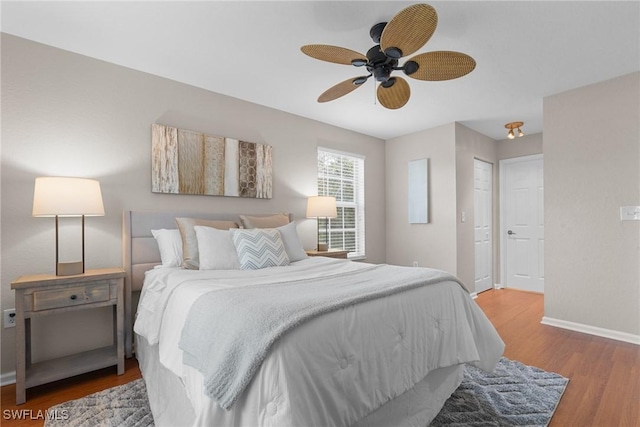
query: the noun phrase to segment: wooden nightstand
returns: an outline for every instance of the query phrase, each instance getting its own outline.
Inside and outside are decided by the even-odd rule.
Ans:
[[[121,267],[95,270],[87,270],[84,274],[71,276],[39,275],[22,276],[10,284],[15,291],[16,325],[16,405],[26,402],[26,389],[32,387],[117,364],[117,375],[124,374],[124,285],[125,271]],[[66,312],[91,309],[106,306],[113,306],[114,345],[38,363],[31,364],[31,318]]]
[[[331,249],[327,251],[307,250],[306,253],[309,257],[321,256],[333,258],[347,259],[348,251],[344,250]]]

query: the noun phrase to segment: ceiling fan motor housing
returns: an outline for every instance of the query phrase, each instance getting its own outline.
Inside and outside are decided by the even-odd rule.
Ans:
[[[369,72],[375,77],[376,81],[383,82],[387,81],[389,78],[391,73],[397,65],[398,63],[397,59],[390,58],[383,53],[380,48],[380,45],[376,45],[367,52],[368,63],[366,67]]]

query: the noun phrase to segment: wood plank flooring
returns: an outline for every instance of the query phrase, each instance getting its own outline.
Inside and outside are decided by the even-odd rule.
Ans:
[[[570,426],[619,427],[640,427],[640,346],[564,330],[540,324],[543,313],[543,295],[506,289],[486,291],[478,296],[477,302],[491,320],[506,343],[505,356],[570,378],[570,382],[549,427]],[[1,391],[2,425],[15,427],[22,426],[42,426],[43,420],[7,420],[7,410],[30,410],[33,415],[58,403],[77,398],[140,378],[140,372],[134,359],[127,360],[125,374],[119,377],[115,373],[115,368],[106,369],[30,389],[27,392],[27,403],[15,407],[15,385],[3,386]]]
[[[552,419],[549,427],[570,426],[619,427],[625,426],[634,427],[640,426],[640,346],[566,330],[540,324],[543,314],[543,295],[532,293],[506,289],[488,291],[479,295],[476,301],[491,320],[506,344],[505,357],[560,374],[570,379],[568,386]]]

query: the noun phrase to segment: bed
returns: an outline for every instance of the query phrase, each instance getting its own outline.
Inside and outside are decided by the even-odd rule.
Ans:
[[[176,229],[176,217],[238,222],[238,215],[205,215],[201,213],[124,211],[123,217],[123,253],[127,274],[127,354],[132,351],[131,341],[135,337],[135,351],[147,389],[156,426],[402,426],[427,426],[461,381],[463,363],[472,363],[486,370],[493,370],[505,346],[489,321],[456,278],[438,270],[369,264],[321,257],[306,258],[298,251],[287,265],[245,270],[235,268],[191,270],[178,266],[160,267],[161,255],[151,230]],[[274,234],[284,240],[296,228],[294,223]],[[251,234],[251,230],[227,231],[236,240]],[[201,246],[206,232],[221,236],[217,231],[198,227]],[[270,229],[257,231],[251,236],[273,234]],[[207,263],[212,254],[201,252],[201,262]],[[137,305],[134,334],[132,314]],[[141,291],[140,301],[136,304],[136,294]],[[254,327],[247,320],[257,318]],[[218,354],[210,349],[226,349]],[[242,253],[242,268],[247,267]]]

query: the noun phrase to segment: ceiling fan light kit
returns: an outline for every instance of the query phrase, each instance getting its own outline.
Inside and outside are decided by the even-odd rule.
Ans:
[[[518,133],[517,137],[521,137],[525,135],[521,129],[521,128],[524,124],[524,122],[520,121],[515,121],[517,122],[512,122],[505,124],[505,128],[509,129],[507,136],[508,139],[514,139],[516,136],[514,130],[515,129],[517,129]]]
[[[370,30],[370,37],[376,45],[369,49],[366,55],[341,47],[326,45],[306,45],[301,47],[302,52],[313,58],[329,62],[366,68],[368,75],[352,78],[331,87],[318,98],[318,102],[327,102],[345,95],[362,85],[372,76],[379,83],[376,93],[380,104],[389,109],[399,109],[409,101],[410,89],[406,80],[398,76],[390,76],[395,71],[401,71],[406,75],[418,80],[431,81],[439,81],[459,78],[473,71],[476,65],[475,60],[464,53],[449,51],[439,51],[423,53],[406,60],[402,66],[398,65],[400,59],[412,54],[426,44],[435,31],[438,19],[435,9],[427,4],[415,4],[402,10],[389,21],[375,24]]]

